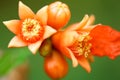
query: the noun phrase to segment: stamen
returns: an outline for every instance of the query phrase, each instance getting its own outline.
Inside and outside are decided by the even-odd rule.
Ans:
[[[90,44],[92,43],[89,43],[90,38],[91,39],[89,35],[87,34],[89,33],[82,33],[76,40],[76,41],[73,45],[69,47],[74,54],[75,56],[79,56],[83,55],[87,58],[90,52],[91,52],[90,49],[92,45]]]
[[[44,28],[41,26],[40,25],[38,21],[37,20],[28,18],[29,19],[25,19],[22,24],[21,33],[23,40],[27,42],[32,43],[37,41],[43,37],[44,32]]]

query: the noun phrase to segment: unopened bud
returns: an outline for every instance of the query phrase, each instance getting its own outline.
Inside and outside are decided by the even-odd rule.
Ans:
[[[44,40],[44,41],[41,46],[39,50],[41,56],[45,57],[45,56],[49,55],[52,49],[52,45],[50,40],[48,39]]]
[[[61,79],[62,78],[66,76],[68,71],[68,64],[66,60],[63,55],[59,52],[55,50],[52,50],[51,55],[46,57],[45,56],[44,65],[44,69],[47,75],[51,78],[55,80]]]
[[[54,28],[58,30],[59,29],[65,26],[68,22],[71,16],[71,14],[68,6],[65,4],[59,1],[55,2],[49,5],[48,8],[48,25],[49,25]]]

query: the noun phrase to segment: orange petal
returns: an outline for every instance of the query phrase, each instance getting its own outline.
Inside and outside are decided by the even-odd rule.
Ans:
[[[95,24],[97,25],[93,25],[85,26],[82,30],[82,31],[89,32],[94,28],[99,25],[102,25],[100,24]]]
[[[90,65],[88,61],[84,56],[81,56],[76,59],[78,59],[78,63],[88,72],[92,71],[91,70],[91,69]]]
[[[59,31],[57,32],[51,37],[52,43],[56,49],[57,49],[61,48],[59,47],[60,45],[58,44],[61,44],[57,42],[60,41],[62,35],[62,31]]]
[[[77,59],[76,58],[73,53],[72,53],[70,49],[66,48],[69,52],[70,56],[72,60],[73,67],[77,67],[78,63]]]
[[[16,36],[14,37],[13,37],[8,46],[9,47],[22,47],[27,46],[27,43],[26,43],[17,36]]]
[[[89,28],[89,26],[93,24],[95,20],[95,16],[93,15],[91,15],[85,27],[82,28],[85,29]],[[91,28],[91,27],[90,26],[90,28]]]
[[[85,27],[85,26],[87,23],[89,19],[89,16],[87,15],[85,15],[81,22],[74,24],[68,27],[67,30],[79,30],[84,27]]]
[[[78,64],[78,62],[76,58],[69,48],[67,48],[67,45],[69,45],[70,42],[70,45],[72,41],[73,42],[70,37],[70,39],[65,38],[70,36],[63,35],[62,32],[58,32],[60,33],[56,33],[56,34],[52,36],[52,42],[54,46],[55,47],[57,47],[55,48],[61,51],[61,53],[62,53],[69,58],[72,59],[73,67],[76,67]],[[68,42],[68,44],[67,44],[64,43]],[[64,37],[63,38],[63,36],[64,36]],[[69,42],[69,40],[70,40],[70,41]]]
[[[107,56],[111,58],[112,59],[113,59],[120,55],[120,32],[113,29],[109,26],[103,25],[99,25],[97,26],[93,29],[91,30],[90,35],[92,38],[90,42],[91,42],[92,46],[91,51],[93,55],[100,56]],[[105,34],[103,34],[104,31]]]
[[[4,21],[3,24],[5,24],[9,30],[15,34],[21,33],[20,32],[20,21],[18,20],[12,20],[8,21]]]
[[[91,15],[87,24],[88,25],[92,25],[93,24],[95,20],[95,16],[93,15]]]
[[[20,19],[33,18],[34,18],[34,14],[35,15],[33,11],[27,6],[20,1],[19,2],[19,15]]]
[[[56,31],[56,30],[49,26],[45,26],[45,31],[43,39],[45,39],[49,37],[58,31]]]
[[[41,44],[43,40],[39,40],[41,41],[38,41],[35,43],[28,45],[29,50],[33,53],[31,54],[36,54],[37,50],[39,49]]]
[[[48,15],[47,12],[48,6],[45,6],[39,10],[36,14],[37,18],[39,19],[42,26],[47,24]]]
[[[72,45],[75,41],[79,34],[75,31],[65,31],[65,33],[64,31],[62,35],[61,33],[61,38],[60,42],[61,46],[63,45],[67,47]]]

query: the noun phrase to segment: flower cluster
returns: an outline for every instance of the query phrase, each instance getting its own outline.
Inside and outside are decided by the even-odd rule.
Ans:
[[[44,65],[45,72],[52,78],[54,79],[58,79],[63,77],[67,74],[68,70],[68,65],[65,59],[65,57],[69,58],[72,62],[73,63],[73,67],[77,67],[79,65],[78,64],[82,67],[88,72],[92,71],[91,70],[90,63],[88,62],[93,62],[94,60],[94,56],[97,56],[102,57],[107,56],[111,59],[115,59],[116,57],[120,55],[120,32],[113,29],[109,26],[100,24],[94,24],[95,19],[94,15],[89,16],[86,14],[82,20],[82,21],[74,23],[66,28],[62,28],[69,22],[71,15],[69,8],[66,4],[59,1],[57,1],[51,4],[45,6],[39,10],[36,14],[27,6],[20,1],[19,2],[19,14],[20,20],[15,20],[5,21],[3,22],[11,32],[13,32],[16,36],[12,38],[12,39],[9,44],[8,47],[19,47],[28,46],[29,50],[34,54],[36,54],[38,50],[40,54],[40,55],[44,57],[45,58]]]

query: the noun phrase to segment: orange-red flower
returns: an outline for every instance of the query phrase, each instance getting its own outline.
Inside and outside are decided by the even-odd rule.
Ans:
[[[19,14],[20,20],[15,20],[5,21],[3,22],[11,32],[12,32],[17,36],[13,37],[13,38],[10,42],[8,46],[9,47],[17,47],[28,46],[28,47],[33,54],[35,54],[38,49],[40,46],[43,40],[49,37],[54,33],[57,31],[51,27],[47,25],[48,16],[47,12],[48,6],[45,6],[39,10],[38,11],[35,15],[34,12],[27,6],[20,1],[19,2]]]
[[[92,31],[91,29],[90,35],[92,38],[90,41],[92,45],[91,51],[93,55],[100,56],[107,56],[111,58],[112,59],[113,59],[119,55],[120,55],[120,32],[117,31],[108,26],[103,25],[100,25],[96,26]]]
[[[49,25],[58,30],[59,29],[65,26],[68,22],[71,16],[71,14],[69,8],[66,4],[59,1],[57,1],[53,3],[48,6],[48,25]]]
[[[70,26],[66,29],[64,31],[58,32],[52,37],[52,41],[55,47],[58,49],[65,55],[71,59],[72,59],[73,65],[75,68],[78,64],[78,63],[89,72],[91,71],[90,65],[89,64],[89,60],[92,61],[93,61],[93,56],[92,58],[91,52],[90,50],[92,45],[90,45],[92,44],[88,41],[92,39],[91,38],[89,35],[90,32],[95,26],[90,25],[94,22],[94,16],[90,16],[90,17],[87,15],[85,15],[85,16],[81,22],[79,23],[74,24]]]
[[[113,59],[119,55],[120,55],[120,32],[117,31],[108,26],[102,25],[101,24],[95,25],[90,25],[92,24],[94,20],[94,16],[91,16],[90,18],[86,15],[80,23],[72,24],[74,25],[69,26],[66,30],[55,33],[55,34],[52,38],[52,42],[57,49],[58,49],[65,55],[71,59],[72,59],[73,63],[73,66],[77,66],[78,64],[78,63],[89,72],[91,71],[90,65],[89,64],[89,60],[93,60],[93,55],[96,56],[107,56]]]

